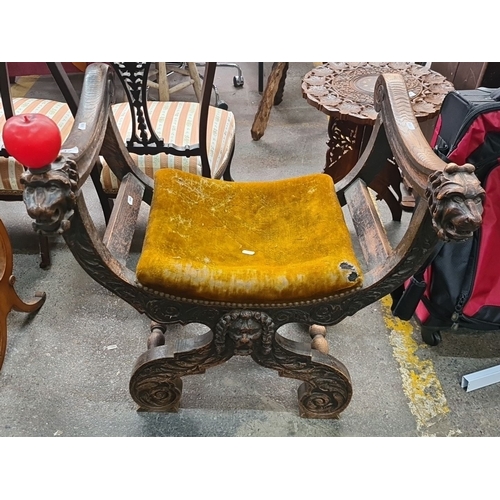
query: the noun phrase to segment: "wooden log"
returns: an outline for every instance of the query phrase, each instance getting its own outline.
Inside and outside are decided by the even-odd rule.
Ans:
[[[256,141],[260,139],[263,136],[269,120],[270,113],[284,70],[288,63],[280,62],[274,64],[265,89],[257,112],[255,116],[251,131],[252,139]]]

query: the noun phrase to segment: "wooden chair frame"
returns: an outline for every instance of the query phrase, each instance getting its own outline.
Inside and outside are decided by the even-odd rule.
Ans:
[[[207,368],[223,363],[234,355],[249,354],[257,363],[277,371],[279,375],[301,380],[298,395],[300,416],[312,418],[336,418],[349,404],[352,394],[352,386],[348,370],[338,359],[312,348],[309,343],[292,341],[277,330],[287,323],[334,325],[390,293],[406,280],[424,263],[440,237],[447,239],[466,239],[479,227],[483,193],[471,166],[448,166],[433,153],[420,130],[411,108],[404,82],[399,75],[382,75],[376,83],[375,99],[379,117],[365,151],[351,171],[336,187],[339,200],[349,207],[362,251],[358,258],[364,262],[364,280],[361,288],[314,300],[279,303],[245,304],[177,298],[141,287],[137,284],[134,267],[127,267],[127,259],[141,201],[150,202],[155,184],[136,169],[119,134],[110,109],[110,68],[102,64],[92,64],[87,70],[76,122],[87,122],[85,130],[74,128],[63,147],[66,151],[76,147],[78,152],[60,156],[45,174],[26,173],[25,186],[40,185],[66,178],[69,186],[66,211],[60,223],[65,240],[80,265],[92,278],[151,319],[152,325],[145,352],[137,359],[130,381],[130,394],[141,410],[150,411],[178,411],[182,392],[182,377],[204,372]],[[417,196],[416,206],[404,236],[394,248],[388,240],[383,224],[367,186],[393,154]],[[98,232],[86,205],[82,188],[100,152],[122,181],[110,221],[103,238]],[[168,341],[168,324],[202,323],[210,329],[207,333],[175,343]],[[241,349],[242,335],[250,327],[257,332],[249,348]],[[472,202],[476,213],[471,213],[468,207]]]

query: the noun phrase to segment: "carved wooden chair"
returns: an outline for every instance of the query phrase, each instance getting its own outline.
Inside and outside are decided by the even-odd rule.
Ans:
[[[171,168],[178,169],[206,177],[231,179],[230,167],[235,145],[235,122],[233,113],[210,105],[211,94],[215,73],[215,66],[209,64],[205,70],[200,102],[168,101],[147,101],[148,74],[152,63],[112,63],[125,91],[127,101],[113,105],[112,110],[117,127],[116,131],[131,154],[127,158],[130,168],[151,187],[155,172],[163,168]],[[112,198],[117,195],[121,177],[125,171],[109,165],[104,157],[101,181],[105,193]]]
[[[65,210],[59,222],[66,242],[80,265],[91,277],[153,321],[145,352],[137,359],[130,380],[130,394],[141,410],[172,412],[180,407],[183,377],[198,374],[237,355],[249,355],[262,366],[276,370],[281,376],[302,380],[298,393],[300,416],[315,418],[335,418],[348,406],[353,392],[348,369],[331,355],[320,352],[308,342],[298,342],[287,337],[278,329],[288,323],[334,325],[396,289],[422,265],[440,238],[464,240],[480,225],[483,193],[471,166],[447,165],[435,155],[422,135],[409,103],[407,90],[400,75],[381,75],[376,84],[375,99],[379,116],[366,150],[348,175],[334,187],[331,177],[324,173],[268,182],[226,182],[175,169],[160,169],[152,180],[137,169],[121,138],[109,100],[110,67],[94,63],[87,70],[76,122],[88,123],[84,131],[74,126],[62,149],[79,151],[60,155],[45,173],[29,171],[23,177],[28,214],[36,218],[31,199],[32,190],[57,181],[67,191]],[[391,245],[384,229],[384,221],[367,186],[392,153],[418,195],[415,209],[402,240]],[[99,152],[121,180],[111,219],[103,238],[96,229],[85,203],[85,190],[81,189]],[[144,244],[138,260],[127,257],[141,201],[151,204]],[[201,323],[210,330],[190,338],[174,338],[167,325]],[[350,231],[342,205],[347,205],[356,233]],[[207,147],[200,135],[200,148]]]
[[[68,77],[61,63],[46,63],[50,71],[63,95],[64,101],[38,98],[12,98],[7,63],[0,63],[0,131],[2,130],[6,120],[15,114],[28,113],[41,113],[53,119],[59,128],[63,139],[67,137],[73,125],[78,105],[79,98]],[[4,147],[0,133],[0,200],[13,201],[22,201],[23,189],[20,183],[20,179],[25,169],[22,165],[13,158]],[[45,268],[49,267],[51,262],[48,235],[39,232],[39,243],[41,260],[40,267]],[[99,176],[97,172],[92,174],[102,202],[108,204],[104,197],[99,181]],[[105,208],[105,217],[109,218],[110,210]]]

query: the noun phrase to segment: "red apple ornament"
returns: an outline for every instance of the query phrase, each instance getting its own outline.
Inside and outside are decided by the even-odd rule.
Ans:
[[[50,164],[56,159],[59,154],[62,142],[61,135],[58,127],[54,121],[43,114],[32,113],[30,114],[19,114],[8,119],[5,124],[3,130],[2,135],[5,148],[10,155],[14,157],[18,162],[31,169],[40,169]]]

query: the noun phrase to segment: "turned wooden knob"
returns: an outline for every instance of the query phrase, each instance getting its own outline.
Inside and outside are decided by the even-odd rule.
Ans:
[[[321,325],[311,325],[309,328],[309,333],[312,338],[313,338],[318,335],[322,335],[324,338],[326,335],[326,327],[325,327]]]
[[[312,339],[311,346],[312,348],[317,350],[322,353],[327,354],[328,354],[329,350],[328,342],[324,336],[322,335],[317,335]]]
[[[147,343],[147,348],[149,349],[153,347],[162,346],[160,345],[165,345],[165,336],[163,332],[160,328],[153,328],[148,338]]]

